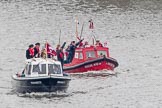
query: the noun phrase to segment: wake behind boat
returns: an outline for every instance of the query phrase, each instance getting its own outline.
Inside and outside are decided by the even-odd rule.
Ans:
[[[58,61],[57,61],[50,59],[37,58],[33,58],[31,59],[27,59],[26,62],[25,68],[21,74],[20,73],[12,75],[13,82],[12,80],[12,82],[13,88],[15,92],[24,93],[29,92],[27,93],[34,92],[51,92],[62,91],[66,91],[69,85],[69,83],[71,79],[68,75],[68,74],[63,73],[61,65],[62,64]]]

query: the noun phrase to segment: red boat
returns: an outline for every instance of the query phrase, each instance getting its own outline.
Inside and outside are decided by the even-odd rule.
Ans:
[[[71,63],[65,64],[64,64],[63,68],[64,72],[72,74],[89,73],[91,71],[99,71],[97,72],[101,73],[103,72],[99,70],[111,70],[113,71],[118,65],[118,61],[113,58],[110,57],[109,52],[109,48],[102,45],[98,39],[98,44],[94,45],[94,41],[95,39],[97,43],[97,41],[94,34],[93,29],[94,29],[94,25],[92,19],[89,20],[90,26],[89,24],[89,29],[91,29],[92,33],[93,41],[93,45],[89,46],[80,47],[75,49],[75,53],[74,58],[73,58]],[[80,40],[82,35],[84,23],[83,23],[81,31],[81,34],[79,38],[78,36],[78,32],[77,28],[78,24],[78,20],[76,17],[76,38]]]
[[[98,46],[92,45],[92,46],[81,48],[76,48],[75,53],[75,55],[71,63],[66,64],[65,63],[63,68],[64,72],[68,73],[75,74],[83,73],[91,71],[97,71],[102,72],[98,70],[111,70],[113,71],[118,65],[117,59],[116,61],[115,59],[110,57],[109,52],[109,48],[107,47]]]

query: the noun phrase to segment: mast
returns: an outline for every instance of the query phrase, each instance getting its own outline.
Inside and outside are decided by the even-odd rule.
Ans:
[[[79,21],[78,23],[78,18],[77,16],[75,21],[76,23],[76,38],[78,38],[78,27]]]
[[[60,43],[61,34],[61,30],[60,28],[59,39],[59,45]]]
[[[45,50],[46,54],[46,59],[48,57],[47,50],[47,39],[45,45],[46,52]]]
[[[93,33],[94,27],[93,20],[91,19],[90,18],[89,23],[90,23],[89,28],[90,29],[92,33],[91,32],[92,39],[92,43],[94,46],[94,41],[96,41],[96,37],[94,35],[94,31]]]
[[[84,25],[84,22],[83,22],[81,30],[80,39],[82,38],[82,34]]]

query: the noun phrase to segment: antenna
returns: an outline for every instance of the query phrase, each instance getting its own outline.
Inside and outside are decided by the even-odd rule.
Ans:
[[[78,18],[77,16],[75,21],[76,23],[76,37],[78,37],[78,27],[79,21],[78,23]]]
[[[82,38],[82,34],[84,25],[84,22],[83,22],[81,30],[80,39]]]
[[[61,30],[60,28],[59,37],[59,45],[60,43],[61,34]]]

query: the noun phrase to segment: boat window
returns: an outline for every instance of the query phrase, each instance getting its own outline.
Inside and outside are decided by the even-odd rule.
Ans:
[[[76,52],[75,54],[75,58],[79,59],[83,59],[83,55],[82,52]]]
[[[95,52],[93,51],[87,51],[86,54],[86,58],[92,58],[96,57],[95,54]]]
[[[81,53],[79,53],[79,59],[83,59],[83,54]]]
[[[79,55],[77,51],[75,54],[75,58],[78,58],[78,54]]]
[[[107,56],[107,52],[105,51],[97,51],[97,55],[100,56]]]
[[[33,72],[38,72],[39,74],[40,70],[40,65],[33,65]]]
[[[33,73],[36,72],[38,72],[38,74],[46,74],[46,64],[40,64],[36,65],[33,65]]]
[[[29,75],[31,74],[30,70],[31,72],[31,65],[26,65],[25,68],[25,73]]]
[[[61,74],[61,66],[57,64],[48,64],[48,72],[52,74]]]
[[[25,66],[25,71],[27,71],[28,67],[28,65]]]
[[[40,74],[46,74],[46,64],[41,64],[41,69],[39,73]]]
[[[31,65],[27,65],[29,66],[26,66],[26,71],[29,76],[31,73]]]
[[[54,71],[54,65],[52,64],[48,64],[48,71],[49,73],[53,73]]]

